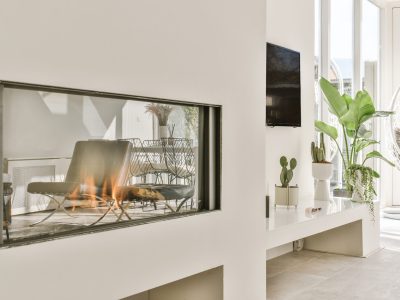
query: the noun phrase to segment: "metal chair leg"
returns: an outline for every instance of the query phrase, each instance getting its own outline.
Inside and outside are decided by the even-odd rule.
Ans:
[[[105,203],[108,207],[108,208],[104,214],[98,219],[94,222],[88,225],[88,226],[92,226],[98,223],[99,222],[111,212],[117,217],[117,222],[121,220],[123,213],[129,219],[131,219],[131,217],[129,216],[121,205],[119,205],[118,201],[117,201],[113,199],[112,201],[108,201],[98,196],[94,196],[97,201]],[[121,211],[121,212],[119,215],[115,212],[114,205],[115,203],[117,206]]]
[[[177,208],[175,212],[179,212],[179,211],[182,207],[190,198],[186,198],[182,200],[182,201]]]
[[[55,214],[55,212],[62,208],[65,213],[70,216],[71,216],[65,209],[63,206],[63,205],[66,200],[65,196],[63,200],[63,201],[60,202],[55,199],[54,197],[48,195],[44,195],[47,196],[53,200],[57,203],[57,207],[51,212],[46,217],[39,221],[29,225],[31,227],[35,226],[45,221]]]
[[[8,242],[10,240],[9,233],[8,225],[6,225],[6,236]]]
[[[105,216],[106,218],[106,216],[112,209],[112,205],[110,205],[106,212],[98,219],[94,222],[88,225],[88,226],[92,226],[96,224],[101,221]]]
[[[4,198],[4,195],[3,198],[3,219],[6,218],[5,224],[6,236],[8,242],[10,240],[9,235],[8,220],[7,221],[6,210],[6,206]],[[4,221],[2,221],[2,224],[4,224]]]

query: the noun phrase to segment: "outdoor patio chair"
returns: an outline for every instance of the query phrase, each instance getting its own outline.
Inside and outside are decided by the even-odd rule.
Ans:
[[[161,141],[164,153],[165,163],[170,175],[169,183],[174,181],[177,182],[177,180],[181,179],[185,182],[183,183],[191,185],[194,184],[195,173],[196,169],[195,162],[195,156],[193,150],[193,142],[191,139],[181,138],[162,138]]]
[[[142,142],[139,138],[130,138],[128,139],[119,139],[124,141],[128,141],[132,144],[131,151],[129,170],[128,172],[130,180],[134,178],[140,178],[141,182],[145,183],[147,179],[147,175],[154,173],[154,167],[150,162],[148,157],[148,153],[144,150]]]
[[[155,176],[155,183],[160,184],[164,184],[163,175],[170,173],[166,165],[164,153],[161,140],[143,140],[143,148],[147,156],[147,159],[151,167],[148,173]]]
[[[122,201],[127,200],[135,202],[139,201],[143,203],[149,202],[153,204],[155,210],[161,201],[165,206],[173,212],[179,212],[183,206],[188,200],[192,200],[195,192],[194,180],[195,172],[195,160],[190,140],[186,139],[164,139],[156,141],[145,141],[143,151],[147,153],[150,164],[154,161],[159,162],[163,167],[162,171],[169,176],[168,184],[158,183],[157,176],[155,183],[141,183],[125,186],[118,187],[118,196]],[[135,176],[135,171],[138,167],[131,164],[138,163],[132,159],[131,162],[129,177]],[[177,179],[184,179],[184,184],[179,184]],[[175,201],[175,207],[168,202]],[[191,202],[191,209],[193,206],[193,202]],[[153,172],[150,167],[150,172]]]
[[[110,212],[114,213],[118,222],[124,214],[128,219],[131,219],[114,195],[116,187],[126,184],[132,144],[128,141],[90,140],[88,141],[78,141],[75,145],[70,165],[64,182],[33,182],[28,185],[27,189],[29,193],[45,195],[55,202],[56,208],[49,213],[43,220],[30,225],[33,226],[43,222],[51,217],[56,211],[61,209],[67,214],[71,216],[64,206],[65,201],[69,200],[79,204],[79,201],[95,201],[106,206],[107,208],[103,215],[90,225],[94,225],[100,221]],[[61,200],[55,196],[62,196]],[[119,214],[115,211],[120,210]]]

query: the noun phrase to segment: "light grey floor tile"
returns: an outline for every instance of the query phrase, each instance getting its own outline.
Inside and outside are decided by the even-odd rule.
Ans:
[[[400,221],[383,221],[383,231],[382,244],[384,248],[368,258],[361,258],[308,251],[302,251],[298,253],[290,253],[274,259],[267,262],[267,299],[276,300],[359,300],[396,300],[400,299]]]
[[[268,299],[272,299],[276,300],[281,299],[286,299],[299,293],[305,290],[310,287],[314,286],[326,279],[320,276],[312,275],[307,274],[288,271],[289,272],[284,272],[277,275],[268,279],[267,280],[267,294],[269,295]]]

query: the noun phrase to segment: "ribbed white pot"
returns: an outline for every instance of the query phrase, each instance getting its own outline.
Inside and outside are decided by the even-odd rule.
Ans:
[[[315,200],[329,201],[330,199],[330,178],[332,177],[333,171],[333,164],[331,163],[313,163],[312,166],[312,175],[316,180],[315,192],[314,197]]]

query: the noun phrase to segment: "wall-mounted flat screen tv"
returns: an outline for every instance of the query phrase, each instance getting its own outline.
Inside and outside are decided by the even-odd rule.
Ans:
[[[269,126],[282,126],[301,127],[301,83],[300,60],[300,53],[274,44],[267,43],[267,63],[266,67],[267,71],[266,78],[266,124]]]

